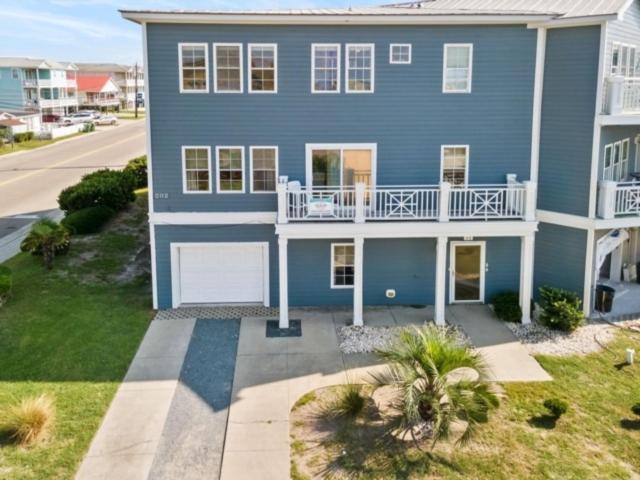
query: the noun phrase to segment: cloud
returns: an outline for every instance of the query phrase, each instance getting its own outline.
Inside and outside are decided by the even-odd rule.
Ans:
[[[69,16],[53,14],[44,12],[42,13],[31,10],[26,10],[15,8],[4,8],[0,10],[0,18],[6,18],[28,22],[33,22],[46,25],[60,27],[94,38],[106,39],[115,36],[135,40],[139,40],[139,34],[123,29]]]

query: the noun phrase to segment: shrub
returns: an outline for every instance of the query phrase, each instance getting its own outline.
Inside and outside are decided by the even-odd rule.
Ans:
[[[136,188],[144,188],[148,186],[147,178],[147,159],[146,155],[142,155],[144,156],[137,157],[129,161],[124,170],[124,171],[132,174],[135,178]]]
[[[67,252],[70,245],[69,232],[61,225],[49,219],[42,219],[35,223],[32,227],[30,232],[21,243],[21,250],[24,252],[29,252],[35,255],[42,255],[45,265],[49,270],[53,268],[53,261],[56,256]]]
[[[337,417],[354,418],[358,416],[362,411],[365,405],[365,398],[362,394],[362,386],[355,384],[347,384],[339,387],[336,398],[329,406],[329,413],[333,416]]]
[[[90,207],[105,206],[117,211],[123,210],[129,203],[135,199],[135,180],[131,172],[103,169],[84,176],[80,182],[63,190],[58,197],[59,206],[67,214]]]
[[[569,332],[573,331],[584,323],[584,316],[581,309],[581,301],[577,294],[559,288],[549,287],[541,287],[540,290],[542,312],[540,316],[540,321],[549,328]]]
[[[44,394],[37,397],[26,398],[19,403],[8,408],[6,415],[2,423],[3,429],[7,431],[14,440],[21,445],[26,446],[30,446],[45,440],[49,437],[53,429],[56,414],[54,402],[48,395]]]
[[[492,301],[496,315],[502,320],[510,322],[520,322],[522,317],[522,311],[519,302],[519,296],[518,292],[507,291],[497,294]]]
[[[564,414],[568,411],[568,404],[566,401],[556,398],[552,398],[544,401],[543,403],[544,407],[548,410],[553,417],[558,418]]]
[[[637,404],[633,405],[631,409],[634,414],[638,416],[640,416],[640,403],[635,403]]]
[[[91,122],[88,122],[83,124],[82,132],[84,133],[88,133],[94,131],[95,129],[95,124]]]
[[[0,265],[0,307],[4,304],[10,296],[12,291],[12,272],[8,267]]]
[[[104,224],[114,216],[114,210],[108,207],[99,205],[100,206],[90,207],[70,213],[62,220],[61,224],[72,234],[90,234],[98,232]]]
[[[29,132],[17,133],[13,135],[15,144],[16,143],[20,143],[31,140],[34,138],[34,132],[30,131]]]

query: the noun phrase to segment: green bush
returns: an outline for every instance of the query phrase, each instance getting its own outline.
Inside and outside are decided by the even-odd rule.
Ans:
[[[95,129],[95,124],[91,122],[88,122],[83,124],[82,132],[85,133],[93,132]]]
[[[637,403],[633,405],[631,409],[634,414],[638,416],[640,416],[640,403]]]
[[[558,418],[564,414],[568,411],[568,404],[566,401],[556,398],[552,398],[544,401],[543,403],[544,407],[548,410],[553,417]]]
[[[91,207],[100,206],[105,206],[117,211],[125,209],[129,203],[135,199],[135,180],[131,172],[103,169],[84,176],[79,183],[63,190],[58,197],[59,206],[67,214]]]
[[[124,170],[126,172],[130,172],[134,176],[136,183],[136,188],[143,188],[147,187],[147,159],[146,155],[137,157],[129,161]]]
[[[10,269],[6,266],[0,265],[0,307],[7,301],[11,294],[12,290],[12,273]]]
[[[98,232],[104,224],[114,216],[115,211],[108,207],[100,205],[94,207],[90,207],[70,213],[61,222],[64,227],[72,234],[90,234]]]
[[[34,138],[34,132],[30,131],[28,132],[18,133],[14,134],[14,142],[16,143],[20,143],[31,140]]]
[[[541,303],[542,311],[540,317],[540,321],[549,328],[569,332],[573,331],[584,323],[584,316],[581,309],[581,301],[577,294],[558,288],[545,286],[540,288]]]
[[[506,291],[497,294],[492,301],[495,313],[500,319],[510,322],[520,322],[522,317],[522,311],[519,302],[519,296],[518,292]]]

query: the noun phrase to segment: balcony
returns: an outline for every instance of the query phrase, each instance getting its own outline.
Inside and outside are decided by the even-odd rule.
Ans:
[[[604,219],[612,219],[617,217],[630,216],[640,216],[640,182],[623,182],[601,181],[599,185],[598,216]]]
[[[634,77],[612,76],[607,79],[605,93],[605,104],[604,111],[606,115],[614,116],[621,115],[640,115],[640,77]]]
[[[48,99],[40,98],[40,108],[53,108],[73,106],[78,106],[77,97],[68,97],[70,98]]]
[[[463,221],[518,220],[535,221],[536,184],[532,182],[517,182],[513,176],[509,176],[508,183],[499,185],[470,185],[462,187],[454,187],[445,182],[439,185],[411,186],[380,186],[370,187],[363,183],[359,183],[352,187],[303,187],[297,182],[287,182],[286,177],[281,177],[278,187],[278,223],[301,222],[353,222],[358,223],[388,221]]]

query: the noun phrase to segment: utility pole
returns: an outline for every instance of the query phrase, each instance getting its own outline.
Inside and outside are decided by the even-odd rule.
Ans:
[[[136,61],[134,69],[134,73],[135,77],[134,82],[134,105],[135,117],[137,120],[138,116],[138,65],[137,61]]]

